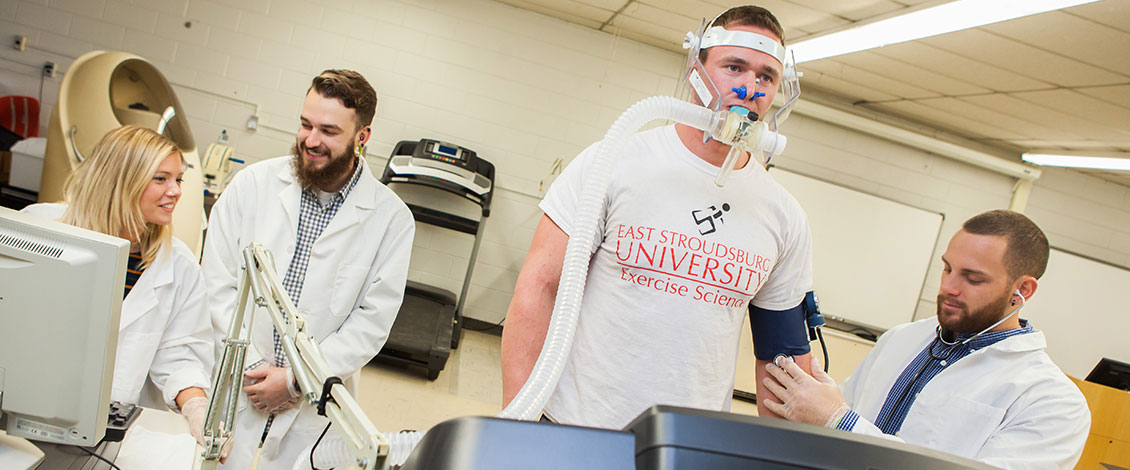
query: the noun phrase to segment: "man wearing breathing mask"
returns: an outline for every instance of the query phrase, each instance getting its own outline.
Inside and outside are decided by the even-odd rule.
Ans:
[[[544,411],[545,419],[559,423],[619,429],[652,405],[665,404],[728,411],[732,395],[739,338],[748,308],[752,313],[759,362],[765,364],[781,351],[807,359],[808,339],[800,305],[811,285],[811,243],[807,219],[798,202],[770,177],[756,155],[741,152],[724,185],[718,183],[731,147],[690,126],[677,123],[631,135],[617,161],[605,200],[605,223],[595,242],[574,340],[560,380]],[[759,119],[766,117],[777,91],[796,99],[796,73],[784,50],[782,26],[770,12],[754,5],[728,9],[708,25],[700,35],[688,34],[688,79],[695,104]],[[579,197],[597,145],[581,153],[554,183],[539,207],[544,211],[514,290],[502,339],[503,402],[509,403],[528,379],[546,337],[568,240],[575,230]]]
[[[1080,457],[1089,431],[1090,415],[1083,395],[1045,353],[1045,335],[1019,316],[1019,311],[1037,290],[1038,279],[1046,269],[1050,246],[1043,232],[1023,214],[996,209],[968,219],[951,240],[943,257],[944,269],[937,299],[937,317],[898,326],[885,333],[851,376],[839,387],[813,363],[813,378],[802,373],[794,362],[786,358],[765,367],[772,376],[763,383],[775,397],[766,397],[766,406],[786,418],[858,433],[882,436],[978,460],[1003,468],[1072,468]]]

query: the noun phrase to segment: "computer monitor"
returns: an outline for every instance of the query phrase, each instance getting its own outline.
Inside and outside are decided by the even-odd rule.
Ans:
[[[98,444],[105,435],[129,243],[125,240],[0,207],[0,426],[10,435],[34,440],[71,445],[90,446]]]
[[[1121,390],[1130,391],[1130,364],[1118,361],[1108,358],[1103,358],[1093,369],[1086,378],[1087,381],[1104,385]]]

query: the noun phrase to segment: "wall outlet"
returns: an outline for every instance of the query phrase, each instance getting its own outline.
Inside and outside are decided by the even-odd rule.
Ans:
[[[20,35],[15,37],[14,48],[19,51],[25,51],[28,44],[28,40],[27,36]]]
[[[50,78],[55,78],[56,65],[52,62],[45,62],[43,69],[43,76]]]

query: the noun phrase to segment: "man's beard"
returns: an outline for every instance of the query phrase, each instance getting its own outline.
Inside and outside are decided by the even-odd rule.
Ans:
[[[341,154],[329,156],[325,165],[319,169],[309,168],[304,153],[308,150],[304,143],[299,142],[292,146],[292,160],[291,165],[296,178],[303,188],[323,188],[338,182],[354,171],[355,159],[348,149]],[[325,146],[314,149],[318,153],[325,154],[329,153]]]
[[[942,303],[947,298],[942,294],[938,294],[937,301],[936,314],[943,331],[953,334],[965,333],[970,334],[979,332],[1001,320],[1006,308],[1008,308],[1012,296],[1011,292],[1006,291],[998,298],[973,312],[969,311],[967,305],[952,299],[948,302],[958,305],[964,314],[954,318],[943,316]]]

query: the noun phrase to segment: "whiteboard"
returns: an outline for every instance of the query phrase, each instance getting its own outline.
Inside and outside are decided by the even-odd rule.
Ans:
[[[1130,363],[1130,348],[1127,344],[1130,328],[1130,271],[1052,248],[1047,269],[1039,281],[1035,294],[1026,304],[1020,315],[1029,320],[1035,328],[1044,332],[1048,343],[1047,352],[1054,362],[1067,374],[1083,380],[1101,358],[1106,357]]]
[[[808,215],[813,245],[813,284],[823,313],[829,317],[868,327],[885,330],[902,323],[912,321],[935,248],[943,219],[942,215],[774,167],[769,173],[795,197]]]

